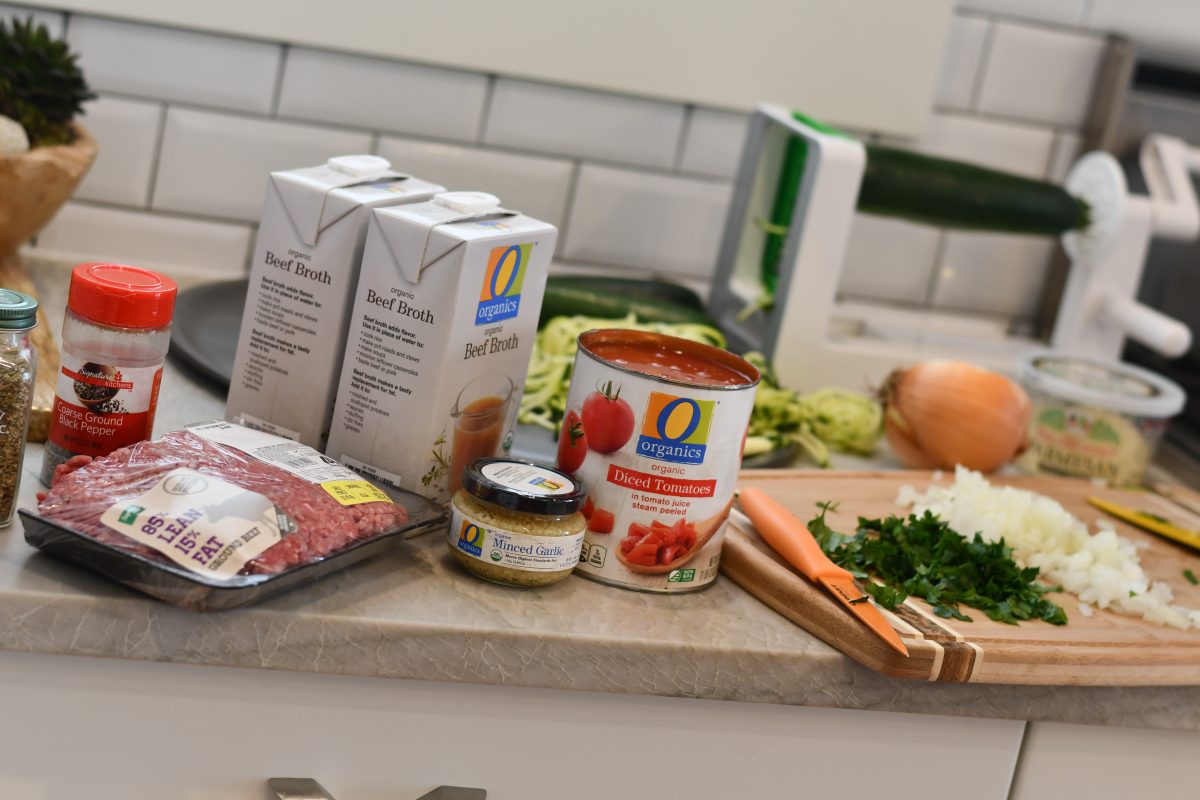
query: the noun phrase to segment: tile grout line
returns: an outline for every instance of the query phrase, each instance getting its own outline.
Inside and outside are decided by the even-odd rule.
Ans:
[[[168,104],[164,102],[160,106],[158,126],[152,153],[152,158],[144,208],[148,211],[153,211],[153,204],[158,174],[162,156],[162,151],[165,138],[165,129],[168,110]]]
[[[556,249],[556,258],[560,252],[565,252],[567,236],[569,225],[574,208],[580,180],[580,174],[583,164],[581,160],[576,159],[573,164],[571,175],[568,182],[568,189],[563,208],[562,222],[559,227],[558,245]]]
[[[939,239],[934,253],[933,262],[924,297],[920,307],[924,309],[933,308],[937,287],[941,279],[941,265],[947,245],[949,232],[944,228],[939,231]]]
[[[186,212],[169,209],[153,208],[123,204],[115,201],[90,198],[72,198],[70,202],[93,207],[116,211],[148,215],[165,219],[205,223],[245,228],[254,225],[257,221],[191,212]]]
[[[1081,8],[1080,15],[1076,22],[1076,26],[1080,28],[1086,28],[1094,10],[1095,4],[1095,0],[1084,0]]]
[[[984,83],[988,69],[998,24],[995,19],[988,17],[983,45],[980,52],[979,61],[968,107],[970,111],[977,111]]]
[[[497,76],[490,73],[487,77],[487,83],[478,127],[476,137],[474,143],[480,145],[484,144],[486,140],[486,136],[495,95],[497,80]]]
[[[247,250],[243,262],[243,274],[249,274],[254,254],[256,249],[258,233],[258,225],[252,225],[250,228],[250,236],[248,237]]]
[[[696,108],[693,104],[685,104],[683,110],[683,117],[676,143],[676,150],[673,162],[672,171],[682,173],[684,154],[689,139],[690,139]]]
[[[169,107],[181,110],[228,116],[245,120],[310,126],[324,131],[368,135],[394,136],[421,142],[462,147],[476,147],[515,155],[559,161],[581,161],[613,168],[656,175],[679,177],[710,183],[727,184],[731,179],[720,176],[689,172],[679,173],[668,167],[593,157],[580,156],[576,154],[522,148],[463,139],[439,137],[417,132],[397,130],[377,130],[327,121],[289,116],[271,116],[258,112],[120,91],[103,91],[106,96],[154,104],[166,103]]]
[[[287,64],[291,48],[289,44],[285,43],[281,45],[278,63],[272,89],[272,94],[269,105],[268,111],[266,116],[273,118],[277,117],[280,103]]]
[[[945,106],[935,105],[931,111],[934,116],[950,117],[960,119],[978,120],[1025,130],[1043,132],[1048,129],[1055,131],[1066,123],[1041,121],[1004,114]]]

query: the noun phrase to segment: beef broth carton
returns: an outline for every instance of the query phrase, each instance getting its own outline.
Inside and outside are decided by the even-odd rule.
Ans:
[[[327,455],[377,479],[443,502],[459,488],[463,468],[476,459],[508,451],[534,340],[557,229],[552,225],[499,207],[496,197],[472,191],[441,194],[429,202],[373,211],[369,225]]]
[[[325,444],[342,362],[348,323],[370,212],[376,208],[426,200],[445,188],[392,171],[387,160],[373,156],[342,156],[316,167],[276,172],[270,175],[252,266],[225,418],[323,450]]]

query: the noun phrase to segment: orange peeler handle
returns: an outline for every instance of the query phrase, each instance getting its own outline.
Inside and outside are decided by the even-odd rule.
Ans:
[[[816,580],[818,576],[850,576],[847,571],[833,563],[825,554],[804,523],[776,500],[756,487],[745,487],[738,491],[738,502],[745,514],[749,517],[764,540],[784,559],[811,580]]]

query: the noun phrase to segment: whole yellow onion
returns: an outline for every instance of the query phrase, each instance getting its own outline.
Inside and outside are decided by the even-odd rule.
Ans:
[[[929,361],[907,369],[896,370],[887,379],[881,391],[887,440],[893,451],[906,467],[921,469],[951,469],[960,464],[973,470],[991,472],[1011,460],[1025,448],[1032,411],[1030,399],[1022,388],[1007,377],[964,362],[946,361]]]

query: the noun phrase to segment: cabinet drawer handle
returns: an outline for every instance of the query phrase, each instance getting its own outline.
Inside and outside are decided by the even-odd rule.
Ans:
[[[308,778],[272,778],[267,781],[270,788],[279,800],[336,800],[318,781]]]
[[[269,787],[279,800],[336,800],[318,781],[308,778],[272,778],[268,780]],[[417,800],[486,800],[487,794],[486,790],[473,788],[446,786],[440,786],[422,796]]]

